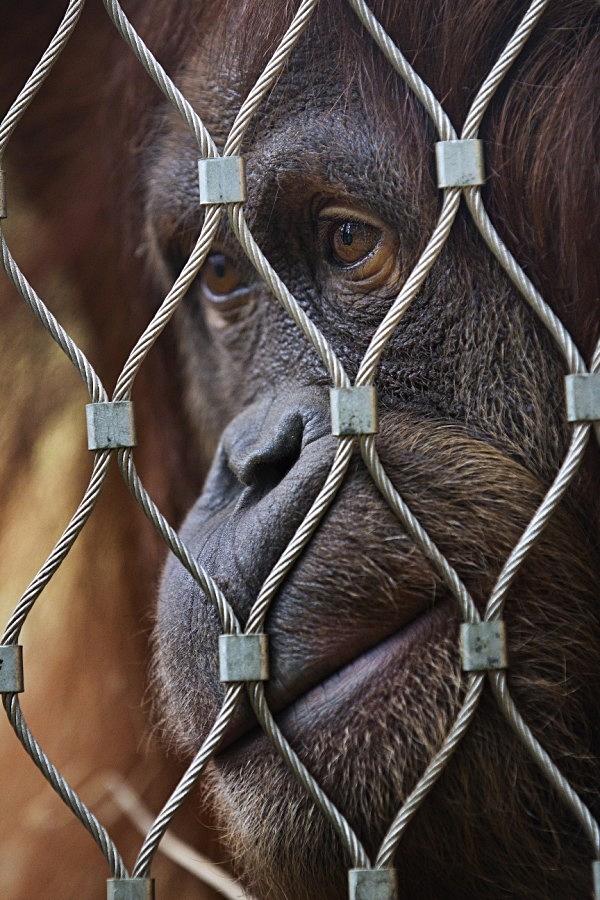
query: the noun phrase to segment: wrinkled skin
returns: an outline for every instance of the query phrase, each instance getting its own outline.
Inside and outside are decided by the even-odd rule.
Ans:
[[[465,691],[456,649],[459,616],[456,602],[386,506],[357,455],[333,506],[277,596],[267,618],[272,660],[267,696],[284,734],[372,853],[453,722]],[[377,381],[382,418],[376,445],[394,485],[460,574],[481,609],[507,556],[543,497],[566,451],[570,434],[562,409],[563,364],[549,336],[507,281],[462,210],[454,233],[384,354]],[[339,47],[343,42],[325,15],[283,74],[244,145],[250,188],[245,213],[262,250],[353,376],[372,334],[414,264],[433,226],[440,201],[428,167],[434,133],[397,77],[381,78],[369,46],[354,70]],[[327,376],[315,353],[257,277],[225,226],[202,273],[189,295],[177,325],[190,417],[202,459],[214,458],[203,490],[180,532],[195,556],[219,584],[243,623],[260,588],[323,484],[337,446],[329,425]],[[487,691],[469,734],[403,839],[397,856],[402,898],[583,898],[590,895],[590,851],[576,823],[526,756]],[[598,556],[589,481],[592,462],[586,465],[510,591],[506,611],[510,656],[509,682],[523,716],[590,805],[599,737],[594,709],[598,699]],[[209,775],[213,798],[242,879],[259,898],[345,898],[347,859],[336,837],[255,726],[248,707],[237,718]],[[225,693],[217,673],[218,619],[209,601],[178,563],[168,562],[158,605],[155,672],[160,715],[184,755],[192,756],[209,730]],[[197,149],[174,115],[168,112],[146,155],[146,225],[155,277],[164,285],[186,258],[198,233],[195,193]],[[202,39],[184,61],[182,86],[215,135],[223,137],[242,98],[238,72],[213,74],[220,57],[208,22]],[[383,259],[372,282],[367,262],[380,252],[372,249],[353,266],[344,265],[343,228],[373,219]],[[484,76],[502,43],[498,37],[479,74]]]

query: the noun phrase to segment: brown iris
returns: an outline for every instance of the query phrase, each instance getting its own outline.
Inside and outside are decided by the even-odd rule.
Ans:
[[[236,268],[230,259],[224,255],[219,253],[214,253],[209,255],[202,269],[202,274],[201,274],[203,286],[214,298],[224,297],[233,293],[241,284],[241,280]]]
[[[375,249],[381,238],[381,230],[365,222],[348,220],[343,222],[330,222],[327,234],[328,248],[331,262],[341,266],[351,266],[363,260]]]
[[[344,285],[360,288],[361,292],[381,290],[394,291],[399,277],[398,262],[398,237],[396,232],[375,214],[348,206],[332,205],[321,209],[317,222],[318,256],[328,265],[329,275],[340,287]]]
[[[230,258],[220,253],[212,253],[207,257],[200,274],[200,293],[207,323],[214,329],[221,330],[247,316],[254,308],[254,291],[243,281],[238,269]]]

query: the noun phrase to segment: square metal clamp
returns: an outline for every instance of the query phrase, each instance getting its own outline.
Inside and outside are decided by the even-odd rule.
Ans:
[[[21,693],[24,689],[23,662],[21,645],[0,645],[0,693]]]
[[[469,139],[465,140],[435,142],[435,149],[438,187],[442,188],[451,187],[460,187],[480,185],[485,182],[485,170],[483,154],[483,142],[478,139]]]
[[[109,879],[107,882],[107,900],[154,900],[155,895],[154,888],[154,879],[138,878],[132,878],[130,879]]]
[[[375,387],[371,385],[346,388],[330,388],[332,434],[339,436],[373,434],[378,431],[378,417],[377,396]]]
[[[200,206],[215,204],[244,202],[247,198],[245,161],[244,157],[235,156],[200,159],[198,162]]]
[[[243,682],[266,681],[269,677],[268,642],[268,634],[262,634],[219,635],[219,653],[220,681],[228,683],[235,682]]]
[[[88,437],[88,449],[93,450],[121,448],[136,446],[137,442],[134,416],[133,401],[116,401],[112,402],[92,403],[86,405],[86,413]]]
[[[374,869],[351,869],[348,874],[349,892],[349,900],[397,900],[398,894],[397,870],[386,868]]]
[[[463,671],[483,671],[501,669],[508,667],[508,661],[505,624],[503,620],[474,623],[462,623],[460,627],[460,642]]]
[[[600,421],[600,373],[594,371],[593,373],[574,375],[567,375],[565,379],[567,418],[569,422]]]
[[[600,900],[600,860],[593,860],[593,873],[594,895],[594,900]]]

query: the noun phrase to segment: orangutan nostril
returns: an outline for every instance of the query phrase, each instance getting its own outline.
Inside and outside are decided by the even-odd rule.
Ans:
[[[282,482],[298,460],[300,453],[299,445],[295,447],[290,444],[289,448],[278,448],[279,452],[262,457],[258,456],[250,461],[248,466],[238,476],[243,483],[249,487],[254,487],[259,489],[263,492],[270,490]]]
[[[262,496],[282,482],[301,457],[304,445],[311,430],[308,423],[313,415],[295,401],[279,397],[272,401],[260,402],[246,411],[232,422],[225,433],[224,448],[228,467],[241,484],[256,491]]]

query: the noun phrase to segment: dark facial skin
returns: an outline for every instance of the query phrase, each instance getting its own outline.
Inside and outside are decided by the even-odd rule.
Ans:
[[[266,696],[281,728],[306,765],[374,854],[392,819],[448,732],[465,692],[457,651],[458,604],[385,504],[357,454],[335,503],[275,599],[267,619],[271,666]],[[392,482],[463,579],[481,610],[505,560],[545,494],[564,455],[570,434],[562,409],[562,361],[547,334],[490,257],[464,211],[447,246],[387,347],[377,380],[381,417],[377,446]],[[246,217],[266,256],[354,377],[371,335],[399,291],[433,227],[441,199],[428,169],[433,134],[398,78],[382,83],[377,114],[356,79],[335,63],[338,37],[332,32],[311,37],[311,54],[299,47],[243,146],[249,172]],[[261,282],[225,225],[177,323],[189,415],[201,462],[213,462],[205,486],[183,525],[181,537],[222,589],[241,621],[326,479],[337,444],[329,426],[328,376],[310,345]],[[591,850],[486,693],[473,725],[447,771],[407,831],[397,855],[402,897],[410,900],[589,897]],[[592,711],[598,700],[598,570],[592,518],[582,476],[552,521],[511,590],[505,614],[509,636],[511,689],[527,722],[589,804],[599,738]],[[254,724],[248,704],[240,713],[209,775],[213,798],[242,879],[258,898],[345,898],[347,861],[335,835]],[[224,696],[217,665],[218,619],[206,596],[177,562],[167,564],[158,605],[156,674],[165,726],[186,757],[194,754],[207,734]],[[167,112],[147,156],[147,226],[157,283],[164,285],[184,262],[199,231],[196,192],[197,150],[174,116]],[[213,77],[214,45],[207,36],[182,68],[181,85],[214,134],[222,138],[240,103],[237,75]]]

